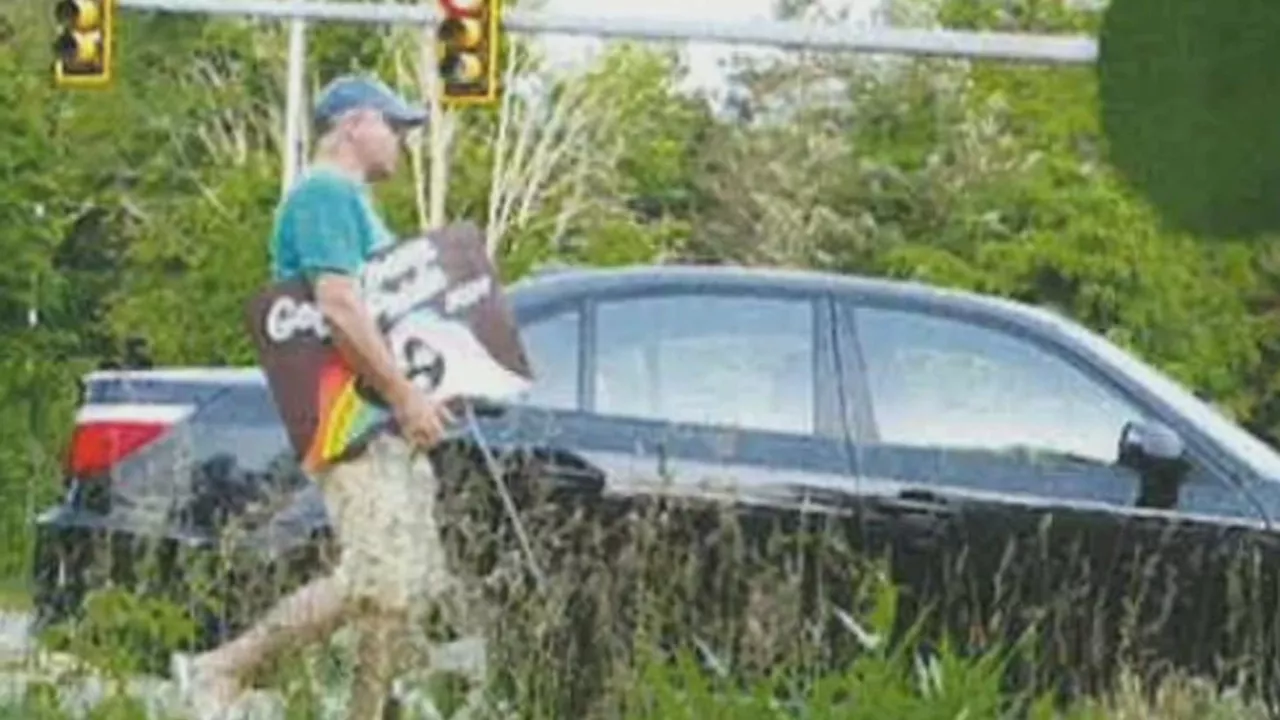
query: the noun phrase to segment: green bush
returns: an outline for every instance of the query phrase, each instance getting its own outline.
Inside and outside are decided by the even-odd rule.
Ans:
[[[197,628],[184,609],[164,600],[145,596],[117,588],[89,592],[85,598],[83,616],[77,620],[45,630],[43,641],[62,648],[86,663],[90,668],[120,683],[147,670],[146,656],[155,647],[175,649],[192,643]]]

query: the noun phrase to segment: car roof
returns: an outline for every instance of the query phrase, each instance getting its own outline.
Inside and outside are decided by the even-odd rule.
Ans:
[[[852,295],[898,303],[942,307],[1036,329],[1041,333],[1078,347],[1080,336],[1091,332],[1065,316],[1051,310],[993,296],[931,285],[917,281],[880,278],[818,271],[729,265],[636,265],[601,268],[556,265],[535,270],[507,288],[507,295],[515,306],[536,305],[564,298],[631,291],[672,284],[696,288],[749,289],[766,287],[784,290]],[[258,384],[265,381],[258,368],[194,369],[100,370],[87,374],[91,380],[127,379],[136,376],[184,381],[248,382]]]
[[[1075,333],[1083,328],[1060,312],[999,297],[912,281],[817,271],[728,265],[635,265],[605,268],[557,267],[532,273],[510,287],[509,292],[514,301],[539,303],[565,296],[627,291],[672,284],[701,288],[738,289],[757,287],[858,296],[906,304],[940,306],[996,318],[1019,324],[1036,326],[1043,331]]]

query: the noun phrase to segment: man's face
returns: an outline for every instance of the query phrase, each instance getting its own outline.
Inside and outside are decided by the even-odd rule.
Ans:
[[[350,139],[364,165],[368,178],[373,181],[384,179],[394,174],[397,168],[404,131],[393,127],[378,111],[364,110],[357,113],[350,128]]]

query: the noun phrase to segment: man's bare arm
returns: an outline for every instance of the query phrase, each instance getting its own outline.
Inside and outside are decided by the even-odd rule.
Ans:
[[[393,356],[366,307],[360,299],[355,281],[349,276],[331,273],[321,273],[313,283],[316,301],[332,332],[336,347],[360,377],[366,380],[381,397],[394,408],[402,405],[416,390],[397,368]]]

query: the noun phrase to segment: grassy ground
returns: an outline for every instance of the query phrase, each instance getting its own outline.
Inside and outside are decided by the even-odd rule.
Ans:
[[[634,668],[634,680],[615,691],[629,698],[627,705],[604,717],[633,720],[931,720],[1024,718],[1033,720],[1261,720],[1270,717],[1263,708],[1249,705],[1233,694],[1218,691],[1208,682],[1171,677],[1152,689],[1134,677],[1124,677],[1116,690],[1102,698],[1081,700],[1064,709],[1045,702],[1019,703],[976,675],[974,665],[953,665],[945,669],[910,669],[880,660],[862,663],[860,669],[814,678],[807,697],[779,697],[776,683],[763,682],[745,688],[723,680],[709,680],[686,659],[663,663],[645,663]],[[68,720],[79,717],[94,720],[134,720],[181,717],[177,712],[156,711],[163,691],[155,684],[126,693],[107,688],[93,705],[71,698],[69,679],[56,684],[30,684],[23,696],[0,700],[0,720]],[[340,676],[314,682],[302,697],[295,679],[284,696],[259,696],[245,720],[328,720],[343,717]],[[501,710],[500,700],[469,714],[454,711],[462,694],[437,682],[429,691],[436,700],[429,713],[421,703],[409,705],[411,718],[501,719],[557,717],[544,708],[526,705],[516,710]],[[314,671],[318,662],[313,654],[306,663]]]

